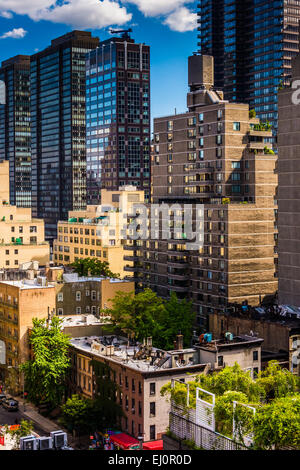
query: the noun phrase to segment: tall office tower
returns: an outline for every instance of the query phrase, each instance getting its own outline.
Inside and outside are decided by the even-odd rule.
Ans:
[[[300,3],[296,0],[200,0],[198,8],[199,53],[213,55],[215,59],[216,86],[223,90],[225,98],[231,101],[248,103],[251,109],[255,109],[258,117],[263,121],[270,121],[274,127],[274,131],[276,135],[278,115],[277,91],[281,86],[289,83],[291,75],[291,59],[296,56],[299,50],[298,34],[299,36],[298,24],[300,17]]]
[[[86,111],[85,98],[86,93],[85,72],[85,62],[87,53],[98,46],[99,38],[93,38],[90,32],[74,31],[52,41],[51,46],[31,57],[30,71],[31,87],[32,176],[32,204],[34,216],[45,219],[46,238],[51,240],[56,237],[58,220],[65,220],[70,210],[84,209],[86,205],[86,151],[85,142],[86,126],[85,115]]]
[[[3,62],[0,69],[0,79],[6,84],[6,104],[0,105],[0,160],[7,159],[10,163],[10,198],[11,204],[20,207],[31,207],[31,159],[30,136],[30,56],[19,55]]]
[[[223,99],[222,92],[214,90],[212,57],[195,55],[189,59],[189,76],[188,113],[154,119],[154,149],[152,173],[153,183],[153,203],[178,205],[170,209],[170,227],[183,227],[181,239],[174,232],[167,240],[160,237],[128,243],[135,252],[141,254],[135,264],[135,276],[137,288],[149,286],[164,298],[175,292],[179,297],[191,299],[198,318],[198,325],[205,327],[208,314],[215,311],[223,312],[233,304],[241,304],[245,301],[254,306],[272,300],[277,290],[276,267],[276,232],[275,219],[276,213],[275,196],[277,181],[275,172],[276,156],[271,148],[271,131],[256,118],[249,118],[249,105],[229,102]],[[193,250],[189,249],[185,227],[178,219],[185,212],[184,203],[193,205],[194,215],[198,210],[197,203],[204,212],[204,219],[199,223],[193,219],[195,231],[203,230],[203,246]]]
[[[149,200],[150,186],[150,47],[143,44],[137,44],[125,33],[121,38],[115,37],[100,43],[99,48],[90,52],[87,62],[87,169],[88,204],[99,204],[101,187],[110,190],[117,190],[122,186],[130,185],[145,191],[145,199]]]
[[[286,304],[300,307],[300,117],[299,90],[288,87],[280,91],[278,97],[279,116],[278,127],[278,279],[279,283],[278,300],[280,304]],[[298,56],[293,63],[293,81],[300,80],[300,56]]]

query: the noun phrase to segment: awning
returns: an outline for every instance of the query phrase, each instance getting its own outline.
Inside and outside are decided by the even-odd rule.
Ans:
[[[144,443],[143,444],[143,449],[146,450],[163,450],[163,440],[158,440],[156,441],[152,441]]]
[[[138,440],[124,433],[119,433],[121,434],[112,435],[110,438],[111,441],[120,447],[125,450],[127,450],[133,447],[138,448],[139,444]]]

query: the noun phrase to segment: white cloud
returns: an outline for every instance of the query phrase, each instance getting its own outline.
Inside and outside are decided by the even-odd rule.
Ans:
[[[18,38],[23,38],[27,33],[27,31],[22,28],[14,28],[14,29],[5,33],[1,36],[0,35],[0,39],[11,38],[20,39]]]
[[[57,23],[63,23],[68,24],[76,28],[85,29],[100,29],[112,25],[122,25],[128,22],[132,19],[132,14],[128,13],[125,7],[121,7],[118,1],[110,0],[66,0],[63,4],[41,10],[36,13],[36,19],[42,19],[51,21]]]
[[[141,12],[147,16],[154,16],[165,15],[174,11],[188,3],[191,3],[195,0],[124,0],[125,2],[134,4],[138,7]]]
[[[65,0],[61,1],[57,0],[0,0],[0,13],[5,11],[23,15],[27,15],[32,19],[36,21],[41,20],[47,20],[56,23],[64,23],[80,29],[98,29],[112,25],[120,25],[124,24],[132,19],[132,15],[127,12],[126,8],[121,6],[118,0]]]
[[[0,16],[7,19],[11,19],[13,16],[11,12],[7,11],[0,11]]]
[[[162,21],[173,30],[181,32],[190,31],[196,28],[196,14],[187,8],[189,4],[194,3],[194,0],[0,0],[0,16],[7,18],[11,18],[13,13],[21,15],[28,15],[33,21],[46,20],[56,23],[63,23],[79,29],[99,29],[114,25],[124,25],[132,20],[132,14],[127,11],[126,6],[135,5],[146,16],[157,17],[161,17]]]
[[[171,30],[179,32],[193,31],[197,26],[197,14],[192,12],[185,7],[181,7],[176,10],[168,16],[164,22],[164,24],[168,25]]]
[[[57,0],[0,0],[0,12],[11,12],[22,15],[27,15],[33,18],[36,12],[41,9],[48,7],[55,4]]]

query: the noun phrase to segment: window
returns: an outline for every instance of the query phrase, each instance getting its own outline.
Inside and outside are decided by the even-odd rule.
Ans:
[[[150,383],[150,394],[151,396],[155,395],[156,391],[156,386],[155,381],[154,383]]]
[[[253,351],[253,361],[258,361],[258,351]]]
[[[81,301],[81,293],[82,292],[78,291],[76,293],[76,301]]]
[[[63,301],[63,294],[61,291],[59,294],[58,292],[57,299],[60,303],[61,302]]]
[[[91,300],[94,301],[96,300],[96,291],[91,291]]]
[[[58,308],[58,315],[63,315],[63,308]]]
[[[233,125],[233,130],[236,131],[240,131],[240,122],[234,122]]]
[[[150,417],[155,417],[156,408],[155,406],[155,402],[150,402]]]
[[[218,365],[219,367],[223,366],[224,362],[223,361],[223,356],[218,356]]]
[[[156,432],[155,425],[151,425],[150,428],[150,440],[155,440],[156,436]]]
[[[81,314],[81,307],[76,307],[76,314],[79,315]]]

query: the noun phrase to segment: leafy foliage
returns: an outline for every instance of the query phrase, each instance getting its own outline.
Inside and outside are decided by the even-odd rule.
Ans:
[[[17,428],[10,429],[10,427],[6,425],[5,428],[5,432],[10,435],[15,439],[15,448],[19,450],[20,439],[21,437],[25,437],[31,434],[34,428],[33,423],[32,421],[23,419],[20,423],[20,426]]]
[[[196,408],[196,391],[197,387],[201,388],[215,394],[215,408],[214,408],[217,431],[224,435],[232,437],[233,422],[234,418],[238,435],[233,436],[242,443],[244,436],[250,433],[254,435],[255,447],[263,449],[278,448],[289,445],[300,449],[300,409],[299,378],[272,361],[265,371],[261,372],[258,379],[254,380],[236,364],[232,367],[225,367],[222,371],[213,373],[209,375],[201,375],[186,384],[175,382],[174,387],[169,383],[163,386],[161,390],[161,395],[169,398],[177,405],[181,405],[188,413],[188,408]],[[243,403],[256,409],[256,414],[248,407],[242,406]],[[187,406],[187,384],[189,388],[189,406]],[[199,396],[209,402],[207,395]],[[233,404],[234,400],[237,404],[234,412]]]
[[[139,294],[118,292],[115,297],[111,299],[112,307],[103,311],[105,315],[110,316],[112,324],[140,342],[145,338],[151,336],[153,339],[153,344],[157,347],[165,349],[172,349],[176,336],[179,332],[183,333],[185,345],[189,346],[191,335],[192,327],[194,323],[195,315],[192,310],[191,303],[186,301],[179,301],[175,293],[173,292],[169,301],[164,301],[155,293],[150,289],[146,289]]]
[[[256,382],[264,389],[264,393],[266,397],[267,401],[277,398],[284,397],[290,394],[294,394],[295,392],[299,391],[300,385],[300,378],[291,373],[289,370],[281,368],[276,361],[270,361],[267,368],[263,371],[259,373],[258,378]]]
[[[71,264],[71,266],[76,273],[81,277],[86,276],[95,276],[113,278],[120,278],[120,274],[116,274],[112,272],[109,268],[109,263],[105,261],[103,262],[96,258],[83,258],[78,260]]]
[[[43,401],[48,403],[54,407],[61,403],[65,390],[65,380],[66,374],[70,366],[68,351],[70,342],[68,337],[61,331],[61,324],[62,320],[57,317],[53,317],[49,326],[46,320],[33,319],[33,327],[29,339],[32,349],[34,357],[20,366],[24,372],[26,388],[28,392],[28,399],[34,403],[38,404]]]
[[[94,416],[93,411],[93,401],[84,397],[77,395],[72,395],[72,397],[67,399],[66,403],[62,407],[62,416],[59,421],[64,425],[71,430],[74,430],[79,433],[93,431],[94,429],[92,426],[91,420]]]
[[[271,403],[259,408],[256,413],[254,425],[255,427],[255,444],[257,448],[264,449],[270,449],[274,446],[277,450],[285,446],[292,446],[300,450],[300,395],[298,394],[294,396],[289,396],[282,398],[275,399]]]

